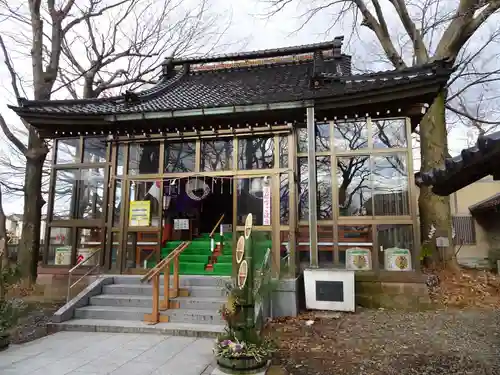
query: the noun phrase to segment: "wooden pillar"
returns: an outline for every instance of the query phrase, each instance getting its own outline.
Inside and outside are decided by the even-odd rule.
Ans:
[[[310,260],[310,267],[317,268],[318,266],[318,247],[317,224],[317,194],[316,171],[315,131],[315,112],[314,107],[309,107],[307,110],[307,126],[308,162],[309,166],[308,171],[308,183],[309,227]]]

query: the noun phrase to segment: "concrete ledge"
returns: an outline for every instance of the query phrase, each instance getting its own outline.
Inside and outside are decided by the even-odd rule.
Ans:
[[[74,315],[75,309],[88,305],[91,297],[101,294],[104,285],[108,285],[113,283],[113,277],[108,277],[104,276],[99,278],[93,282],[89,285],[75,297],[72,299],[62,307],[53,315],[52,320],[53,323],[60,323],[72,319]]]

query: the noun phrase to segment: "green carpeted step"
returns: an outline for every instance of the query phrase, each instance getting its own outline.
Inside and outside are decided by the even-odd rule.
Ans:
[[[232,263],[218,263],[214,264],[214,274],[221,275],[228,275],[228,276],[232,274]]]
[[[232,254],[228,255],[221,255],[217,257],[217,263],[232,263]]]
[[[179,259],[181,263],[187,263],[191,262],[196,263],[204,263],[204,264],[208,263],[208,260],[209,256],[207,255],[196,255],[186,254],[184,253],[180,255]]]

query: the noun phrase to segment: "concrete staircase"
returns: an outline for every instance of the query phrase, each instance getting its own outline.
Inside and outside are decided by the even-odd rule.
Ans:
[[[159,323],[155,325],[149,325],[143,322],[144,314],[152,313],[152,284],[140,283],[140,276],[110,276],[100,287],[100,295],[87,288],[87,296],[74,303],[72,319],[51,324],[51,330],[71,330],[117,332],[154,332],[174,335],[204,337],[214,337],[224,329],[224,323],[218,311],[221,306],[227,299],[224,288],[223,281],[230,281],[229,277],[201,276],[180,276],[180,287],[186,291],[185,296],[171,299],[171,309],[160,312],[168,317],[168,323]],[[163,293],[163,281],[161,276],[161,285],[160,292]]]

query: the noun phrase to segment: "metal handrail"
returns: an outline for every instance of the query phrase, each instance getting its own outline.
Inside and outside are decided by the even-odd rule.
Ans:
[[[225,214],[222,214],[221,216],[215,225],[209,236],[211,238],[213,237],[215,232],[217,228],[221,223],[224,218]]]
[[[99,262],[88,271],[75,282],[71,285],[71,280],[73,272],[101,252],[101,248],[98,249],[98,250],[94,252],[88,257],[79,263],[69,270],[68,275],[68,280],[67,297],[66,302],[68,303],[70,299],[71,288],[75,286],[82,280],[91,273],[97,268],[99,270],[97,274],[100,274],[100,262]]]

